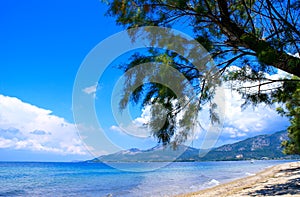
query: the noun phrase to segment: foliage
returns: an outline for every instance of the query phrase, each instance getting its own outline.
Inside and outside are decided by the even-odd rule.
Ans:
[[[290,140],[291,141],[284,141],[282,144],[285,148],[284,152],[287,154],[300,154],[300,83],[290,82],[285,82],[284,85],[286,92],[278,92],[277,98],[276,101],[285,103],[285,109],[281,107],[277,108],[277,111],[281,114],[285,116],[289,117],[291,125],[288,128],[288,132]],[[300,79],[296,77],[292,78],[296,80],[298,79],[299,80]]]
[[[257,83],[253,85],[239,90],[246,100],[245,106],[250,103],[256,104],[260,102],[272,103],[280,91],[287,92],[287,88],[283,85],[289,79],[272,80],[266,77],[266,73],[274,73],[275,69],[280,69],[296,76],[300,77],[300,59],[292,55],[300,52],[300,28],[299,19],[300,4],[298,0],[205,0],[201,1],[193,0],[114,0],[108,2],[108,15],[116,18],[116,23],[127,28],[146,26],[175,27],[181,26],[192,30],[194,38],[202,44],[210,53],[217,64],[218,72],[217,78],[223,75],[226,80],[236,80],[240,82]],[[147,55],[138,53],[133,56],[130,62],[121,66],[126,71],[141,63],[154,61],[165,64],[178,70],[184,75],[193,86],[198,88],[193,102],[175,102],[177,98],[172,91],[163,85],[154,83],[149,83],[137,88],[131,96],[127,87],[135,83],[136,75],[126,76],[129,82],[124,89],[124,98],[120,105],[122,109],[131,101],[141,101],[144,106],[149,104],[153,106],[159,104],[165,107],[167,115],[166,123],[159,132],[153,134],[165,144],[169,143],[174,135],[177,128],[175,123],[180,111],[190,112],[183,116],[187,119],[181,121],[181,127],[186,126],[178,136],[183,136],[182,140],[176,141],[184,141],[188,135],[185,130],[191,126],[193,118],[205,103],[210,102],[214,95],[215,86],[205,79],[202,72],[198,72],[189,61],[169,51],[150,49]],[[231,64],[237,65],[242,69],[237,71],[225,72]],[[267,88],[262,88],[275,82],[277,85]],[[217,116],[211,115],[217,122]],[[299,119],[292,118],[291,122]],[[212,102],[210,106],[216,106]],[[294,138],[293,133],[290,138]]]
[[[298,13],[300,8],[298,0],[240,0],[236,1],[210,0],[199,1],[185,0],[115,0],[108,3],[109,7],[108,14],[116,18],[117,24],[122,25],[128,28],[150,25],[156,26],[169,27],[178,25],[190,27],[193,30],[195,39],[201,42],[216,58],[225,58],[226,61],[220,62],[220,66],[228,66],[236,60],[240,60],[244,58],[256,61],[257,70],[263,71],[267,69],[267,65],[270,65],[295,75],[300,76],[299,64],[300,60],[290,55],[291,54],[299,53],[299,42],[300,38],[299,21]],[[232,57],[229,61],[227,57]],[[244,63],[249,64],[249,62]]]

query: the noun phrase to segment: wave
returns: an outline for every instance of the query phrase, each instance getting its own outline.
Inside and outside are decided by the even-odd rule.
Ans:
[[[4,197],[11,196],[21,196],[25,194],[25,191],[23,190],[10,190],[12,191],[8,191],[0,192],[0,196],[6,196]]]
[[[253,173],[246,172],[245,175],[248,176],[253,176],[257,174]]]
[[[211,179],[207,184],[210,186],[215,186],[220,184],[220,182],[219,181],[215,179]]]
[[[190,189],[193,191],[196,191],[212,187],[219,185],[221,183],[217,180],[215,179],[211,179],[207,181],[200,185],[198,183],[197,185],[195,184],[191,186],[190,185]]]

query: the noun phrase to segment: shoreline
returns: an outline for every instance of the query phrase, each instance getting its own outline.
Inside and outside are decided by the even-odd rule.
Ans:
[[[246,177],[222,184],[209,188],[195,192],[177,195],[177,197],[214,197],[216,196],[221,197],[230,196],[234,197],[243,196],[278,196],[276,195],[285,196],[300,196],[300,161],[282,164],[281,164],[268,168],[251,176]]]

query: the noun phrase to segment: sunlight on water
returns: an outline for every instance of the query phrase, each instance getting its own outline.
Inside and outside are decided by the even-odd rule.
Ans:
[[[139,196],[171,196],[177,194],[195,191],[210,187],[242,177],[249,176],[267,167],[289,161],[258,161],[254,163],[247,161],[240,161],[238,162],[209,162],[173,163],[168,166],[152,172],[142,172],[138,173],[121,171],[100,163],[44,163],[0,162],[0,196],[98,196],[126,196],[130,197]],[[143,168],[158,164],[154,163],[121,163],[117,165],[126,165],[131,168]]]

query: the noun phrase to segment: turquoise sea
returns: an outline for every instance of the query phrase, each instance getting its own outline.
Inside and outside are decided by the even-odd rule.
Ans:
[[[168,196],[195,191],[213,186],[239,178],[251,175],[265,168],[290,161],[256,161],[252,163],[249,161],[229,161],[225,162],[180,162],[176,162],[154,171],[145,172],[127,172],[116,169],[101,163],[58,163],[36,162],[0,162],[0,196],[98,196],[126,196],[130,197],[141,196]],[[135,171],[138,169],[151,168],[158,163],[119,163],[120,167],[132,168]]]

